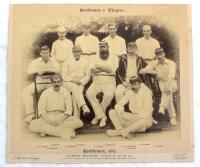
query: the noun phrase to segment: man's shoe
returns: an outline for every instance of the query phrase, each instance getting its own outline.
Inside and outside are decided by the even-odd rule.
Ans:
[[[93,119],[91,122],[92,125],[96,125],[99,121],[96,117],[94,118]]]
[[[174,126],[178,125],[177,124],[177,122],[175,117],[171,117],[173,118],[170,118],[170,124]]]
[[[122,131],[121,130],[117,130],[109,129],[106,131],[107,136],[112,137],[118,136],[122,135]]]
[[[163,116],[165,113],[165,109],[162,105],[159,109],[158,113],[162,114]]]
[[[158,124],[158,120],[157,122],[154,118],[153,120],[153,124],[156,125]]]
[[[71,138],[75,138],[76,134],[74,130],[73,129],[71,136]]]
[[[74,138],[74,133],[75,135],[74,130],[70,129],[66,129],[68,130],[63,131],[61,135],[62,138],[66,140],[68,140],[72,138],[73,136]]]
[[[102,128],[106,126],[107,117],[102,117],[104,118],[101,118],[100,122],[99,127]]]
[[[28,123],[28,124],[33,120],[35,116],[34,113],[30,113],[32,114],[28,114],[24,120],[24,122]]]
[[[40,135],[40,137],[44,137],[48,135],[46,134],[41,132]]]
[[[90,113],[90,111],[87,105],[86,104],[82,106],[83,114],[83,116],[88,116]]]

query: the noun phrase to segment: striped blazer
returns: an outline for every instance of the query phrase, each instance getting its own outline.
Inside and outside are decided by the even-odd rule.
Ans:
[[[127,65],[127,55],[123,54],[125,55],[121,55],[120,57],[118,69],[116,71],[116,80],[117,84],[120,84],[125,81],[126,77]],[[143,68],[147,65],[142,57],[138,56],[137,55],[136,63],[137,69],[137,73]],[[145,80],[144,76],[142,75],[138,75],[142,82],[146,81]]]

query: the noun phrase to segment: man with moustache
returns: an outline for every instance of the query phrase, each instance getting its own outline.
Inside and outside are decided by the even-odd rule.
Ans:
[[[46,45],[42,45],[40,48],[39,53],[41,57],[38,58],[32,61],[28,67],[27,73],[31,76],[35,76],[34,77],[37,82],[48,82],[51,80],[49,79],[50,75],[60,72],[59,71],[59,66],[57,62],[50,58],[50,50],[48,46]],[[36,85],[35,83],[32,83],[30,84],[24,88],[22,95],[24,105],[25,109],[25,125],[28,125],[33,118],[37,116],[36,115],[34,111],[34,95],[50,87],[50,84],[42,84]],[[37,85],[37,89],[36,88]]]
[[[60,137],[66,139],[70,139],[71,137],[75,137],[75,129],[79,128],[83,126],[83,122],[79,119],[70,115],[72,115],[72,102],[70,93],[65,88],[61,86],[62,84],[62,80],[60,75],[56,75],[51,78],[52,87],[51,87],[47,89],[41,94],[38,105],[39,113],[40,118],[38,119],[33,120],[30,124],[30,129],[32,132],[39,133],[43,136],[50,135]]]
[[[115,128],[114,130],[111,129],[107,130],[107,135],[111,137],[117,136],[121,136],[125,138],[129,137],[130,132],[142,132],[151,127],[153,123],[152,113],[153,109],[152,103],[153,103],[151,90],[141,82],[138,78],[134,76],[129,79],[130,84],[131,86],[131,90],[128,90],[124,97],[116,104],[115,109],[109,112],[109,116]],[[125,112],[124,107],[127,103],[131,112]]]
[[[117,103],[125,94],[131,87],[129,81],[130,77],[133,76],[138,76],[144,83],[144,76],[137,73],[140,71],[140,70],[146,66],[146,63],[142,60],[144,59],[137,55],[137,47],[136,43],[132,42],[129,42],[127,45],[127,51],[128,53],[129,54],[120,56],[119,67],[118,67],[116,75],[117,75],[117,81],[119,84],[116,89],[115,94],[115,99]]]
[[[75,45],[81,46],[80,47],[82,51],[82,54],[86,59],[92,63],[93,62],[94,62],[97,57],[97,56],[99,53],[99,42],[98,38],[94,36],[91,34],[90,33],[90,26],[88,25],[84,25],[82,26],[83,34],[81,36],[77,37],[75,41]]]
[[[95,115],[95,116],[91,123],[94,125],[99,123],[99,127],[105,127],[106,125],[107,118],[105,113],[107,108],[113,99],[116,87],[115,74],[118,65],[118,61],[117,57],[114,57],[110,54],[107,42],[103,41],[99,43],[100,50],[99,57],[96,61],[93,66],[90,70],[93,81],[91,85],[88,89],[86,93],[86,96],[93,108]],[[103,98],[101,104],[98,100],[96,96],[101,92],[102,94],[103,92]]]
[[[147,66],[143,69],[141,69],[139,73],[142,74],[150,74],[155,75],[155,77],[158,81],[160,89],[162,94],[161,96],[161,100],[159,109],[159,113],[163,114],[164,116],[165,111],[166,109],[169,115],[171,125],[177,125],[176,117],[177,117],[174,105],[173,98],[173,93],[176,92],[177,88],[177,82],[175,78],[176,74],[176,65],[173,61],[166,58],[165,56],[165,52],[163,48],[157,48],[155,51],[156,56],[156,60],[153,61]]]

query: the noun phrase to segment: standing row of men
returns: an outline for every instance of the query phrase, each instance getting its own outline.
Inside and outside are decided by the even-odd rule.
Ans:
[[[34,82],[25,88],[23,94],[23,100],[25,105],[26,115],[25,122],[30,123],[30,129],[35,132],[40,132],[42,136],[46,134],[68,138],[75,136],[74,130],[83,126],[80,116],[82,110],[84,115],[88,115],[90,111],[85,101],[83,93],[86,84],[92,79],[92,83],[86,92],[86,96],[94,111],[95,116],[91,123],[94,124],[99,124],[100,128],[106,126],[107,118],[105,111],[115,96],[116,104],[114,109],[109,112],[109,116],[116,130],[108,130],[107,135],[112,136],[120,135],[127,137],[130,132],[143,131],[152,126],[153,121],[152,114],[153,109],[152,104],[152,94],[150,89],[143,83],[145,74],[150,74],[155,76],[159,84],[162,94],[159,112],[164,114],[166,108],[170,117],[170,123],[176,126],[176,114],[173,103],[173,94],[176,90],[177,85],[175,79],[176,67],[174,62],[165,58],[165,52],[160,46],[158,41],[151,37],[151,27],[147,25],[143,27],[143,37],[133,42],[128,43],[127,47],[124,39],[116,34],[117,29],[115,24],[109,24],[109,35],[101,42],[94,36],[90,34],[89,26],[83,26],[83,35],[77,38],[74,47],[72,42],[66,38],[66,30],[62,27],[58,28],[58,39],[53,43],[50,56],[50,49],[46,46],[42,46],[40,50],[41,57],[33,61],[28,68],[28,74],[37,74],[37,80],[43,80],[48,79],[49,73],[61,73],[61,77],[57,76],[51,77],[52,87],[48,84],[42,84],[35,89]],[[33,98],[35,90],[40,91],[45,90],[40,97],[38,105],[39,114],[40,118],[32,121],[34,117]],[[103,98],[101,102],[98,100],[97,96],[101,91],[103,94]],[[130,113],[124,112],[124,107],[128,102]],[[116,85],[116,77],[118,78],[120,84]],[[61,130],[66,127],[66,131]]]

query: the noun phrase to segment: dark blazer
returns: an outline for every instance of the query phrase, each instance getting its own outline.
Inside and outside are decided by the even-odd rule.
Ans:
[[[125,81],[126,77],[127,65],[127,55],[123,54],[125,55],[121,55],[120,57],[118,69],[116,71],[116,80],[117,84],[120,84]],[[137,73],[143,68],[147,65],[142,57],[138,56],[137,55],[136,63],[137,69]],[[145,78],[144,79],[144,75],[138,75],[142,82],[144,82]]]

